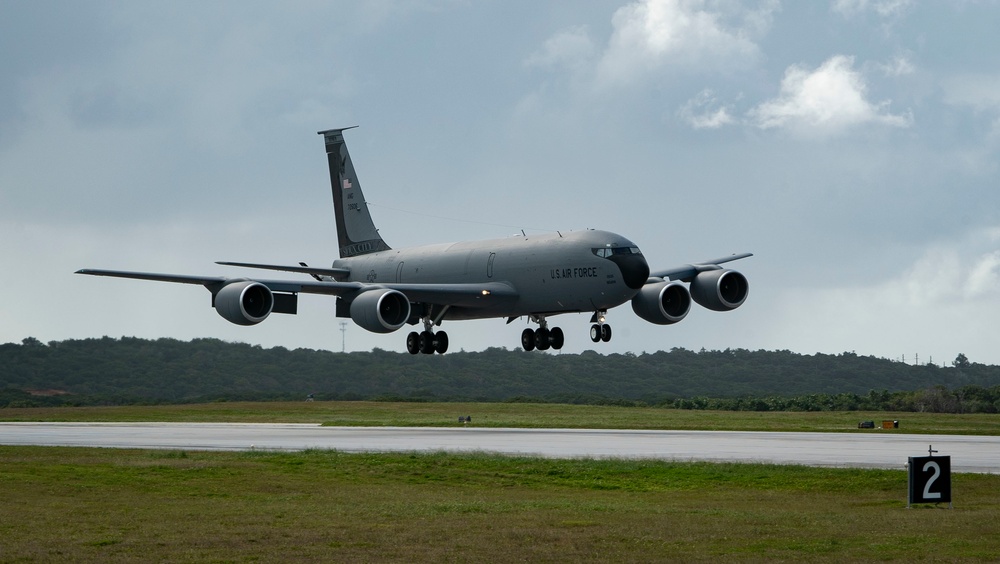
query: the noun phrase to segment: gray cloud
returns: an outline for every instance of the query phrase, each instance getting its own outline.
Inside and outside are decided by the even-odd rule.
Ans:
[[[8,3],[0,7],[0,70],[0,192],[0,285],[12,299],[0,301],[0,341],[119,335],[226,338],[264,344],[339,350],[341,336],[331,300],[307,296],[298,316],[275,316],[256,328],[233,327],[215,314],[203,289],[72,276],[82,266],[204,274],[243,274],[214,265],[215,260],[329,263],[335,250],[327,172],[318,129],[359,124],[348,140],[381,232],[393,246],[508,235],[522,228],[615,230],[636,241],[653,264],[664,267],[744,250],[757,254],[740,265],[753,286],[747,306],[726,315],[700,310],[675,327],[651,327],[624,308],[610,312],[617,336],[603,352],[741,347],[931,357],[943,362],[964,351],[974,361],[1000,362],[992,339],[997,299],[1000,210],[995,57],[980,48],[992,41],[991,10],[982,5],[843,3],[843,18],[806,3],[687,1],[575,3],[524,6],[443,2],[165,4],[92,2],[71,4]],[[455,350],[516,345],[524,323],[489,320],[448,326]],[[373,335],[351,326],[347,348],[402,350],[401,335]],[[570,353],[594,347],[586,336],[588,314],[561,319]],[[938,29],[945,21],[963,34]]]

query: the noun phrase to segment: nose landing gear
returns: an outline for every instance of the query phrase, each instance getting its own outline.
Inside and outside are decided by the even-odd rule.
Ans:
[[[612,335],[611,325],[604,323],[606,311],[599,311],[594,313],[591,320],[592,324],[590,331],[591,340],[595,343],[603,341],[604,342],[610,342]]]

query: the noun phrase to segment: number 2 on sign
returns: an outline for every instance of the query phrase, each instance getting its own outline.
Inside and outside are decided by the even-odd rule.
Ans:
[[[924,499],[941,499],[941,492],[932,492],[930,491],[932,484],[941,476],[941,470],[939,465],[933,461],[928,461],[923,467],[923,471],[926,472],[930,469],[933,469],[933,475],[929,478],[924,487],[923,496]]]

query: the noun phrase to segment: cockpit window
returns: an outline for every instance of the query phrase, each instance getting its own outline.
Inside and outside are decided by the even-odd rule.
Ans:
[[[641,251],[636,247],[605,247],[593,248],[592,250],[596,256],[604,258],[610,257],[614,255],[641,255]]]

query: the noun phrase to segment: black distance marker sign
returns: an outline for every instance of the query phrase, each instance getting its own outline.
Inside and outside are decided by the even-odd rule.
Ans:
[[[908,503],[951,503],[950,456],[909,457],[909,473],[908,480],[909,486]]]

